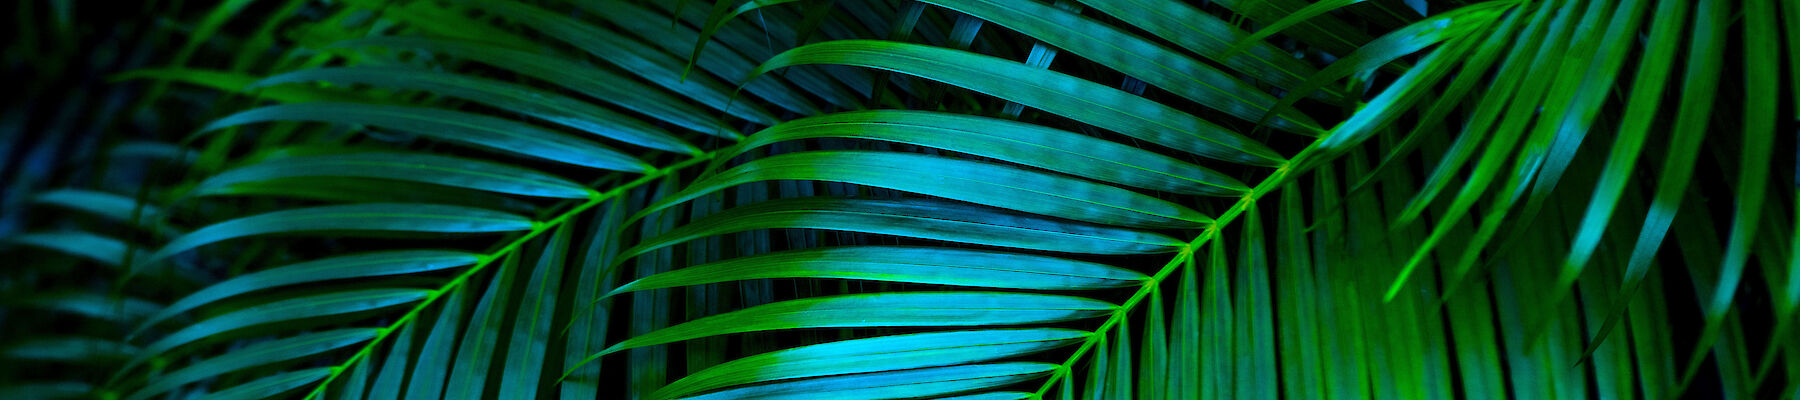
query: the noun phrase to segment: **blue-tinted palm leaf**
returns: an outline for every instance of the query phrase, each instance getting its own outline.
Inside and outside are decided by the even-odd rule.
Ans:
[[[650,168],[644,162],[606,146],[527,124],[507,119],[433,108],[325,102],[268,106],[236,113],[208,124],[202,131],[208,131],[249,124],[273,121],[300,121],[363,125],[402,131],[436,139],[460,143],[532,157],[586,167],[632,172],[643,172]]]
[[[781,155],[752,161],[694,183],[679,193],[646,207],[639,215],[745,183],[774,180],[824,180],[887,188],[1038,214],[1093,223],[1138,227],[1179,228],[1199,227],[1211,222],[1211,218],[1180,205],[1118,188],[1081,180],[989,163],[909,153],[846,151],[817,151]]]
[[[742,280],[777,278],[838,278],[964,286],[1045,290],[1103,289],[1136,285],[1148,277],[1138,272],[1096,263],[1043,256],[966,249],[899,246],[859,246],[798,250],[735,258],[676,270],[643,278],[615,289],[608,296],[624,292]]]
[[[936,112],[897,110],[875,110],[838,113],[790,121],[758,132],[716,159],[716,165],[757,147],[790,140],[833,137],[883,140],[938,148],[1002,160],[1098,180],[1148,189],[1178,193],[1227,196],[1240,194],[1250,189],[1235,178],[1212,170],[1138,148],[1066,131],[1000,119]]]
[[[683,378],[656,392],[652,398],[669,399],[736,385],[792,379],[933,367],[988,361],[1039,352],[1076,343],[1087,336],[1086,332],[1064,329],[1043,328],[1039,329],[1002,329],[911,334],[849,340],[769,352],[735,360],[706,369]]]
[[[833,64],[859,66],[893,71],[939,81],[1023,104],[1140,139],[1210,158],[1259,166],[1277,166],[1285,160],[1266,146],[1222,127],[1171,107],[1115,89],[1067,75],[989,56],[939,47],[871,40],[842,40],[803,46],[777,55],[753,72],[753,76],[784,67],[808,64]]]

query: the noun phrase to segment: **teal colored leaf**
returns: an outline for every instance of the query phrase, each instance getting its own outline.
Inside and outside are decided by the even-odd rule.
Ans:
[[[562,365],[576,365],[584,356],[603,349],[607,339],[613,307],[611,301],[600,298],[607,289],[616,286],[618,271],[607,268],[623,246],[620,239],[625,216],[623,200],[615,199],[599,205],[593,214],[579,267],[574,295],[565,298],[571,311],[571,322],[565,336]],[[597,399],[602,372],[600,364],[590,364],[567,373],[568,377],[560,383],[561,398],[565,400],[592,400]]]
[[[530,229],[536,223],[522,216],[468,207],[426,204],[369,203],[292,209],[261,214],[229,220],[204,227],[172,240],[149,258],[156,261],[203,245],[230,239],[267,234],[325,231],[376,231],[470,233],[505,232]]]
[[[632,172],[643,172],[652,168],[640,160],[600,144],[508,119],[434,108],[327,102],[316,102],[268,106],[239,112],[210,123],[200,131],[210,131],[230,127],[270,121],[299,121],[362,125],[398,130],[436,139],[450,141],[532,157],[586,167]]]
[[[753,279],[786,278],[838,278],[964,286],[1043,290],[1072,290],[1114,288],[1138,285],[1149,277],[1138,272],[1096,263],[1043,256],[967,249],[899,246],[857,246],[807,249],[754,255],[688,267],[639,279],[613,290],[608,296],[625,292]]]
[[[1039,294],[982,292],[897,292],[889,293],[843,295],[792,300],[752,307],[728,313],[705,317],[631,338],[587,358],[584,362],[590,362],[602,356],[628,349],[727,334],[788,329],[834,327],[975,326],[1028,324],[1066,321],[1107,315],[1117,306],[1102,301],[1078,297]]]
[[[1174,0],[1089,0],[1082,3],[1099,11],[1117,18],[1129,25],[1143,29],[1178,46],[1279,87],[1292,90],[1300,86],[1304,80],[1317,72],[1315,68],[1284,50],[1261,40],[1247,41],[1251,33],[1243,31],[1229,22],[1186,3]],[[1344,96],[1341,90],[1327,87],[1328,99],[1341,100]],[[1230,52],[1233,44],[1241,41],[1251,43],[1250,47],[1234,54]]]
[[[786,122],[748,136],[741,144],[716,158],[715,166],[757,147],[785,141],[832,137],[882,140],[932,147],[1002,160],[1098,180],[1148,189],[1187,194],[1234,196],[1248,191],[1249,187],[1228,175],[1142,149],[1071,132],[1007,120],[958,114],[903,110],[873,110],[836,113]]]
[[[1201,288],[1196,277],[1196,271],[1199,267],[1195,261],[1198,256],[1190,255],[1178,269],[1180,275],[1171,329],[1169,353],[1171,357],[1168,375],[1177,378],[1168,380],[1165,394],[1171,398],[1184,398],[1191,399],[1204,398],[1203,393],[1209,393],[1213,388],[1199,386],[1199,382],[1207,371],[1203,369],[1201,353],[1205,344],[1201,340]]]
[[[1462,61],[1468,57],[1468,52],[1476,48],[1480,38],[1471,36],[1455,39],[1431,52],[1362,108],[1348,119],[1331,129],[1319,142],[1320,149],[1333,154],[1349,151],[1392,123],[1430,92],[1424,89],[1433,87]],[[1520,19],[1515,16],[1508,21]]]
[[[1393,299],[1404,286],[1412,271],[1422,264],[1442,239],[1493,186],[1494,179],[1502,175],[1505,165],[1513,160],[1513,151],[1527,135],[1527,124],[1540,107],[1545,107],[1546,96],[1557,79],[1527,79],[1514,95],[1504,101],[1505,116],[1500,118],[1497,126],[1487,125],[1500,115],[1501,105],[1489,103],[1506,97],[1491,97],[1476,109],[1473,121],[1465,125],[1464,133],[1457,139],[1467,152],[1444,157],[1424,186],[1407,205],[1396,220],[1397,224],[1408,224],[1419,216],[1437,193],[1451,179],[1456,168],[1479,146],[1483,154],[1467,177],[1461,188],[1435,225],[1431,234],[1415,250],[1384,296],[1384,301]],[[1581,4],[1568,3],[1561,6],[1550,23],[1548,35],[1530,56],[1516,55],[1501,66],[1501,76],[1523,78],[1529,73],[1552,73],[1559,71],[1582,10]],[[1490,210],[1494,212],[1509,209],[1518,192],[1503,188],[1517,186],[1530,176],[1522,173],[1508,176],[1509,180],[1496,192],[1494,201],[1503,204]],[[1452,276],[1459,276],[1464,272],[1453,269]],[[1492,137],[1481,141],[1491,128]],[[1537,46],[1534,42],[1521,42],[1529,46]]]
[[[813,151],[779,155],[751,161],[691,184],[681,192],[647,206],[640,215],[745,183],[774,180],[821,180],[888,188],[1049,216],[1110,225],[1167,228],[1195,228],[1211,223],[1212,219],[1186,207],[1145,195],[1088,181],[1041,173],[997,164],[910,153],[853,151]]]
[[[400,397],[403,383],[407,379],[408,365],[412,359],[411,355],[417,324],[408,323],[392,334],[398,337],[391,344],[372,385],[370,386],[368,396],[372,399],[396,399]],[[366,358],[363,362],[373,362],[373,358]]]
[[[329,179],[311,179],[303,178],[235,183],[228,190],[230,196],[259,197],[275,197],[302,200],[313,200],[334,203],[422,203],[455,205],[515,212],[528,212],[537,210],[540,206],[520,198],[488,192],[474,191],[459,188],[414,182],[350,177],[336,177]]]
[[[334,280],[427,272],[470,265],[480,261],[480,255],[456,251],[428,250],[402,250],[341,256],[287,265],[241,275],[194,292],[158,311],[141,323],[136,332],[141,332],[158,323],[190,310],[241,294],[285,286]]]
[[[270,398],[304,386],[323,379],[331,374],[332,368],[314,368],[311,369],[282,373],[262,378],[201,397],[198,400],[253,400]]]
[[[617,33],[567,16],[522,3],[509,1],[475,1],[477,8],[500,15],[582,50],[595,57],[657,85],[710,107],[759,124],[771,125],[779,121],[777,117],[760,107],[758,103],[734,98],[736,91],[706,75],[685,75],[681,73],[684,64],[681,60]],[[819,110],[798,96],[772,99],[785,102],[781,104],[803,114],[816,114]]]
[[[76,210],[103,217],[109,220],[119,222],[130,222],[134,213],[139,214],[139,220],[147,221],[160,214],[161,209],[153,205],[145,205],[139,209],[137,201],[130,197],[100,191],[73,189],[59,189],[39,193],[33,197],[33,202]]]
[[[449,293],[435,319],[410,375],[405,398],[422,400],[441,399],[447,377],[451,370],[455,352],[456,341],[467,305],[466,294],[469,290],[467,285],[459,285]],[[369,364],[363,361],[359,366]]]
[[[560,177],[510,165],[463,158],[417,153],[380,152],[360,152],[356,153],[294,156],[274,158],[232,169],[206,179],[194,188],[197,195],[233,194],[233,185],[282,179],[351,177],[409,181],[519,195],[561,198],[584,198],[598,193],[581,185]]]
[[[353,328],[303,334],[288,338],[259,343],[234,350],[212,358],[196,362],[184,368],[159,376],[143,388],[126,397],[127,400],[138,400],[147,399],[191,383],[258,366],[314,356],[370,340],[378,333],[374,328]]]
[[[933,0],[926,1],[1015,30],[1049,44],[1087,58],[1214,109],[1249,120],[1254,120],[1266,114],[1275,101],[1272,96],[1224,72],[1145,39],[1054,6],[1033,2],[996,2],[985,0]],[[1289,111],[1276,124],[1279,128],[1315,136],[1320,130],[1319,125],[1303,114]],[[714,28],[755,7],[785,3],[785,1],[756,1],[746,3],[724,18],[709,21],[708,28]]]
[[[1372,71],[1401,57],[1411,54],[1438,43],[1460,38],[1468,38],[1481,32],[1494,22],[1513,2],[1495,1],[1462,7],[1453,11],[1437,15],[1388,33],[1346,55],[1307,79],[1306,83],[1283,98],[1271,108],[1273,112],[1260,120],[1269,121],[1287,110],[1298,101],[1325,86],[1346,76]],[[1443,71],[1429,73],[1442,76]],[[1370,112],[1366,109],[1357,114]],[[1449,67],[1439,67],[1445,71]]]
[[[135,323],[162,306],[143,299],[90,292],[56,292],[29,296],[14,305],[24,308],[33,308],[72,314],[104,321],[123,323]]]
[[[940,397],[939,400],[1023,400],[1033,398],[1034,393],[1016,392],[991,392],[987,393],[947,397]]]
[[[1040,352],[1077,343],[1090,333],[1080,331],[1051,328],[1032,329],[1004,329],[923,333],[848,340],[775,351],[738,359],[692,374],[657,391],[651,398],[669,399],[736,385],[793,379],[934,367],[982,362]]]
[[[1174,108],[1109,87],[1063,74],[1032,67],[1016,62],[969,52],[921,45],[871,40],[841,40],[802,46],[777,55],[752,72],[752,77],[788,66],[811,64],[834,64],[866,67],[909,74],[996,96],[1140,139],[1214,159],[1260,166],[1278,166],[1286,160],[1263,144]]]
[[[261,79],[253,83],[251,87],[291,87],[284,84],[320,81],[338,84],[365,84],[383,87],[418,90],[471,101],[518,113],[639,146],[679,153],[698,154],[700,150],[656,126],[626,115],[579,100],[529,86],[459,74],[416,68],[373,66],[329,67],[298,70]]]
[[[1171,252],[1184,243],[1164,235],[1140,231],[1080,224],[1005,213],[996,210],[945,201],[925,200],[862,200],[827,198],[795,198],[769,201],[735,208],[697,220],[674,230],[648,239],[622,252],[619,261],[660,248],[698,238],[721,234],[773,228],[811,228],[894,235],[994,246],[1092,254],[1135,254]]]
[[[692,400],[748,399],[771,400],[795,400],[865,398],[901,398],[943,395],[1002,386],[1034,379],[1048,374],[1058,366],[1051,364],[1028,362],[955,366],[822,378],[739,388],[686,398]]]
[[[1266,252],[1264,228],[1258,206],[1252,205],[1244,211],[1241,238],[1237,262],[1232,273],[1234,280],[1231,284],[1236,325],[1234,325],[1232,352],[1235,369],[1234,387],[1241,398],[1274,400],[1279,397],[1279,392],[1274,317],[1274,303],[1271,293],[1268,259]]]
[[[644,33],[639,36],[673,55],[687,53],[697,46],[704,46],[709,41],[702,39],[699,31],[684,25],[667,23],[670,17],[627,2],[578,2],[576,6],[581,7],[627,31]],[[688,60],[696,66],[730,82],[736,82],[756,66],[756,61],[773,54],[740,47],[710,46]],[[861,108],[856,95],[822,74],[811,72],[790,73],[784,77],[810,95],[817,96],[841,108],[850,109]],[[783,101],[778,99],[801,94],[786,86],[758,79],[744,84],[745,90],[780,104],[803,104],[797,101]],[[714,36],[715,40],[731,36]]]
[[[110,267],[123,266],[129,246],[124,242],[118,239],[84,231],[61,231],[57,232],[37,232],[21,234],[5,238],[5,240],[13,243],[56,251],[94,261]],[[148,253],[138,249],[132,260],[144,260]]]
[[[368,391],[367,386],[370,380],[370,371],[372,368],[370,362],[358,362],[351,370],[348,375],[344,377],[346,381],[339,391],[341,398],[345,400],[363,400]]]
[[[1681,2],[1661,1],[1653,12],[1654,18],[1650,23],[1649,44],[1639,62],[1637,71],[1605,166],[1584,213],[1579,227],[1571,241],[1569,252],[1564,267],[1578,270],[1584,268],[1593,256],[1635,168],[1643,146],[1653,125],[1675,56],[1679,50],[1679,40],[1688,10]],[[1612,329],[1608,327],[1601,330],[1602,338]],[[1621,315],[1621,308],[1615,308],[1613,315]],[[1607,325],[1612,325],[1615,317],[1609,319]]]
[[[530,271],[520,305],[513,313],[516,317],[513,323],[500,387],[501,393],[515,394],[521,398],[537,391],[552,337],[552,323],[557,313],[557,300],[569,247],[571,224],[563,224],[555,230],[538,252],[537,266]]]
[[[0,349],[0,357],[37,362],[55,362],[85,364],[109,364],[124,360],[141,350],[134,346],[114,341],[85,337],[51,337],[47,338],[25,340]]]
[[[1223,239],[1215,237],[1210,242],[1205,264],[1193,264],[1188,267],[1205,267],[1200,294],[1200,339],[1198,343],[1200,364],[1198,382],[1204,398],[1241,398],[1234,385],[1234,371],[1239,368],[1250,369],[1250,365],[1238,365],[1233,358],[1233,328],[1242,321],[1235,321],[1230,295],[1231,284],[1227,270],[1232,267],[1228,265]]]
[[[1169,381],[1169,365],[1168,326],[1162,291],[1159,285],[1151,285],[1147,295],[1149,299],[1145,314],[1144,338],[1138,348],[1140,364],[1138,368],[1137,399],[1144,400],[1164,399]]]
[[[1502,121],[1500,117],[1516,96],[1525,96],[1523,87],[1531,87],[1538,82],[1526,79],[1533,70],[1534,63],[1546,49],[1554,46],[1553,34],[1568,24],[1551,17],[1561,15],[1566,7],[1546,7],[1539,7],[1524,30],[1526,34],[1515,39],[1507,51],[1508,55],[1495,73],[1496,79],[1486,87],[1486,93],[1469,113],[1469,119],[1454,142],[1434,164],[1431,173],[1420,186],[1404,212],[1397,219],[1397,223],[1409,223],[1417,217],[1446,186],[1461,176],[1459,172],[1483,145],[1493,146],[1496,140],[1488,139],[1489,133]]]
[[[1269,113],[1276,102],[1273,96],[1223,71],[1127,32],[1048,4],[1032,1],[956,0],[927,0],[932,3],[1005,26],[1050,45],[1091,60],[1208,107],[1242,119],[1254,121]],[[1271,125],[1284,130],[1315,137],[1320,131],[1319,125],[1303,114],[1288,109]]]
[[[1395,169],[1405,157],[1411,155],[1418,145],[1428,138],[1436,139],[1442,137],[1427,134],[1444,125],[1446,117],[1475,96],[1469,96],[1484,80],[1500,56],[1511,47],[1507,44],[1521,39],[1520,27],[1533,20],[1520,11],[1506,17],[1501,25],[1488,34],[1486,39],[1475,47],[1474,54],[1464,61],[1459,72],[1436,96],[1419,120],[1405,135],[1402,141],[1385,154],[1379,165],[1369,172],[1351,189],[1351,193],[1360,193],[1371,180]],[[1340,130],[1346,124],[1339,123]]]
[[[497,45],[468,41],[444,40],[420,37],[378,36],[350,40],[334,44],[335,48],[374,46],[401,49],[415,49],[469,59],[566,87],[594,99],[608,102],[699,132],[730,139],[741,137],[731,126],[720,120],[712,112],[704,110],[655,88],[604,69],[570,59]]]
[[[446,399],[459,398],[479,398],[487,383],[490,369],[497,358],[495,353],[507,313],[506,308],[514,290],[513,284],[519,257],[514,253],[506,258],[490,282],[488,287],[470,317],[457,350],[456,358],[444,392]]]
[[[419,289],[361,289],[299,297],[251,306],[201,321],[170,334],[144,347],[144,351],[121,367],[122,372],[180,346],[215,337],[238,329],[293,321],[349,314],[382,309],[421,300],[428,295],[430,291]]]

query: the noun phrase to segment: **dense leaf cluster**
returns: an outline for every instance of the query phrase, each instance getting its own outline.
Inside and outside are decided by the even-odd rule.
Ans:
[[[0,249],[17,264],[0,279],[0,358],[0,398],[205,399],[311,398],[834,399],[1792,398],[1800,394],[1800,214],[1794,132],[1800,129],[1800,4],[1770,0],[1513,0],[1425,2],[1394,0],[778,0],[732,1],[288,0],[144,5],[145,15],[98,17],[59,1],[22,0],[8,72],[46,75],[0,116],[0,172],[6,175]],[[97,73],[69,73],[72,44],[139,55],[88,54]]]

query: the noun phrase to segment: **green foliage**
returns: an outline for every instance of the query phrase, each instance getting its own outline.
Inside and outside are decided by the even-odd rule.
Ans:
[[[293,0],[151,7],[153,62],[112,66],[117,106],[27,104],[0,117],[0,144],[37,143],[1,153],[9,178],[0,251],[23,261],[0,279],[0,357],[52,368],[0,368],[0,398],[662,399],[1769,398],[1800,396],[1800,228],[1793,151],[1800,64],[1800,5],[1764,0],[1509,0],[1470,2],[1243,0],[1222,1],[856,0],[687,1]],[[63,2],[23,0],[21,25],[13,71],[54,71],[70,58],[43,45],[87,40]],[[105,118],[85,146],[21,134],[85,114]],[[39,85],[30,94],[52,98],[86,93]],[[53,174],[31,160],[67,159]]]

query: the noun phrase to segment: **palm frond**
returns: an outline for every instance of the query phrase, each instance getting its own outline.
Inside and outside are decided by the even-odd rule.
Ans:
[[[214,93],[206,114],[181,127],[178,144],[118,146],[119,157],[156,155],[170,176],[128,190],[74,186],[33,194],[31,203],[83,214],[3,238],[26,254],[64,253],[5,290],[70,281],[69,264],[104,275],[7,305],[5,316],[79,316],[77,334],[0,340],[1,358],[95,366],[103,371],[0,381],[15,396],[82,394],[111,398],[603,398],[702,399],[931,398],[994,399],[1784,397],[1800,386],[1794,318],[1800,295],[1793,192],[1768,187],[1790,176],[1784,128],[1796,96],[1795,5],[1764,0],[1507,0],[1410,7],[1399,1],[1056,1],[1019,0],[659,2],[349,1],[317,4],[294,0],[272,11],[242,45],[272,59],[235,54],[227,66],[195,61],[233,17],[265,11],[229,1],[202,17],[167,65],[110,75],[151,86],[144,108],[188,92]]]

